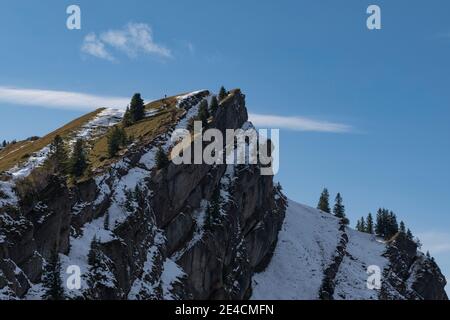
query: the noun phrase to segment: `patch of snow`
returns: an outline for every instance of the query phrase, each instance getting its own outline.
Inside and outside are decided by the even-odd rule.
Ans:
[[[173,285],[181,280],[185,275],[185,274],[181,267],[172,260],[167,258],[163,265],[163,271],[161,277],[161,282],[163,294],[163,300],[174,300],[174,297],[172,293]]]
[[[152,270],[153,271],[155,260],[157,256],[158,250],[157,246],[154,245],[148,250],[146,260],[143,267],[143,272],[142,276],[135,281],[132,286],[128,295],[128,299],[133,300],[139,299],[142,292],[149,296],[155,295],[155,290],[158,284],[159,283],[151,283],[145,279],[145,276],[151,274]]]
[[[15,167],[8,171],[12,176],[14,180],[21,179],[26,177],[36,168],[42,165],[47,159],[50,152],[50,146],[47,146],[30,156],[27,161],[23,164],[19,166],[15,166]]]
[[[100,112],[91,120],[84,124],[81,128],[76,134],[74,141],[81,138],[81,139],[86,140],[91,138],[97,135],[102,134],[110,127],[115,125],[121,121],[124,114],[123,110],[107,108]]]
[[[231,165],[227,165],[226,170],[220,181],[220,196],[223,202],[228,204],[231,200],[230,189],[235,179],[236,179],[235,174],[235,165],[229,164]],[[224,209],[222,205],[221,210],[221,215],[225,215]]]
[[[11,181],[0,181],[0,193],[1,191],[0,198],[0,208],[6,206],[17,206],[18,202],[19,201],[15,192],[14,193],[14,189],[15,185],[14,182],[10,180]]]
[[[165,239],[161,232],[157,230],[154,240],[154,244],[148,249],[146,259],[143,266],[142,273],[141,277],[137,278],[134,282],[132,286],[128,295],[128,299],[134,300],[138,300],[142,298],[147,299],[152,297],[157,298],[156,289],[161,283],[161,279],[153,275],[155,264],[155,260],[158,256],[159,252],[159,246],[164,243]]]
[[[187,94],[183,95],[177,97],[178,103],[178,104],[184,100],[185,100],[189,99],[202,92],[207,91],[204,89],[202,90],[194,91]]]
[[[381,273],[388,264],[388,259],[382,256],[386,249],[385,244],[378,242],[376,236],[364,233],[348,228],[346,230],[349,240],[347,244],[347,254],[342,261],[335,279],[335,287],[334,298],[337,300],[377,300],[379,295],[379,290],[367,289],[367,280],[369,276],[367,273],[367,268],[372,265],[380,267]]]
[[[265,271],[254,275],[253,280],[253,292],[252,299],[259,300],[275,299],[296,300],[309,300],[318,299],[318,293],[322,283],[324,271],[328,266],[334,254],[340,238],[339,219],[315,209],[302,205],[290,200],[287,207],[286,217],[279,235],[278,243],[271,261]]]
[[[157,115],[160,111],[164,109],[165,108],[156,108],[154,109],[150,109],[152,110],[145,111],[145,118],[153,117],[153,116]]]
[[[92,221],[92,222],[85,224],[82,230],[82,235],[78,237],[71,237],[70,240],[71,247],[68,255],[60,255],[61,259],[61,272],[63,280],[65,284],[69,275],[64,271],[71,265],[75,265],[79,266],[82,274],[87,274],[89,270],[88,258],[88,254],[90,250],[90,246],[92,241],[95,236],[100,243],[105,243],[116,239],[115,235],[110,231],[104,229],[104,216]],[[65,290],[69,297],[76,297],[82,294],[81,290]],[[82,276],[81,283],[81,289],[87,288],[86,279]]]

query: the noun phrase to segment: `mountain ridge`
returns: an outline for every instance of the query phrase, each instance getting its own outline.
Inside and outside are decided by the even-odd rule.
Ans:
[[[364,248],[370,248],[385,273],[386,285],[379,291],[367,291],[364,286],[355,287],[354,282],[365,285],[365,269],[367,262],[354,238],[361,239],[360,234],[347,228],[337,218],[288,200],[270,176],[261,175],[260,165],[177,165],[170,163],[164,168],[156,168],[158,149],[168,153],[174,144],[168,137],[175,129],[187,129],[190,120],[198,115],[202,100],[210,104],[213,95],[207,89],[154,101],[145,106],[145,118],[124,129],[131,141],[113,157],[107,157],[106,136],[113,126],[119,126],[124,112],[100,109],[89,115],[88,119],[62,136],[70,147],[76,139],[83,139],[87,145],[90,168],[81,178],[68,179],[46,165],[50,150],[48,145],[27,157],[20,156],[18,165],[1,174],[0,185],[0,299],[44,299],[46,294],[45,277],[56,247],[63,284],[70,276],[65,272],[71,265],[79,266],[81,273],[81,290],[64,289],[65,298],[72,299],[241,299],[257,298],[266,299],[270,288],[260,289],[266,283],[273,283],[274,277],[267,276],[276,265],[285,241],[289,240],[293,248],[311,263],[305,265],[305,272],[299,275],[293,269],[278,276],[278,281],[287,285],[296,284],[296,289],[279,288],[277,299],[368,299],[372,298],[395,299],[447,299],[441,288],[446,283],[437,265],[417,253],[417,247],[399,236],[387,245],[367,240]],[[249,127],[245,96],[238,88],[228,92],[208,121],[208,126],[222,131]],[[219,214],[213,216],[210,209],[217,194],[220,199]],[[281,262],[279,270],[284,266],[295,268],[300,261]],[[297,277],[295,282],[289,281],[289,277]],[[285,234],[293,228],[294,235]]]

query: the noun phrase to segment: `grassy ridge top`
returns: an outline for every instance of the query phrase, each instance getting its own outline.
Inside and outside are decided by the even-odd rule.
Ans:
[[[27,140],[8,145],[5,149],[0,150],[0,173],[12,169],[14,166],[22,164],[27,161],[30,156],[46,147],[52,142],[56,135],[60,135],[66,141],[73,138],[74,134],[106,108],[100,108],[76,119],[43,137],[33,141]],[[150,141],[162,133],[175,123],[178,118],[183,114],[184,110],[177,108],[177,98],[181,95],[176,95],[147,103],[144,111],[149,112],[156,110],[160,110],[155,114],[145,118],[129,127],[125,128],[126,135],[137,142],[146,142]],[[88,159],[91,166],[91,171],[96,172],[114,161],[108,157],[108,132],[84,142],[89,146]],[[116,126],[121,125],[119,122]]]
[[[167,131],[185,111],[176,107],[177,100],[175,96],[161,100],[155,101],[145,106],[146,112],[157,109],[161,110],[157,114],[143,119],[124,129],[127,137],[137,144],[144,144],[150,142],[159,135]],[[91,168],[92,171],[96,172],[115,161],[115,160],[108,157],[108,133],[91,142],[91,149],[88,157]],[[127,150],[122,150],[119,155],[123,154]],[[120,123],[115,126],[121,125]]]
[[[63,139],[75,131],[79,130],[82,126],[97,116],[104,109],[103,107],[74,120],[60,128],[50,133],[45,136],[34,141],[20,141],[14,144],[8,146],[4,149],[0,151],[0,172],[8,170],[26,161],[32,154],[41,150],[52,142],[56,135],[60,135]]]

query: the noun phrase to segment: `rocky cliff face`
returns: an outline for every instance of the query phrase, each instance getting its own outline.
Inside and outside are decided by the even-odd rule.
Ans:
[[[390,268],[385,270],[385,282],[381,292],[382,299],[391,299],[399,295],[408,300],[448,300],[445,290],[446,281],[435,261],[431,258],[418,251],[418,247],[416,243],[408,239],[403,233],[399,233],[394,238],[389,241],[387,250],[385,254],[390,263]]]
[[[3,174],[0,179],[0,299],[43,299],[43,271],[55,250],[59,253],[61,276],[64,284],[72,278],[66,272],[71,265],[81,270],[81,289],[64,288],[68,299],[247,299],[253,296],[261,297],[261,291],[253,292],[258,286],[252,279],[256,273],[268,272],[277,262],[277,240],[282,227],[288,202],[270,176],[262,176],[258,165],[176,165],[171,163],[164,169],[155,169],[156,150],[161,147],[168,152],[174,145],[169,136],[174,129],[186,129],[189,119],[197,114],[200,102],[211,98],[208,90],[175,97],[176,110],[167,125],[150,139],[139,137],[123,151],[118,158],[99,169],[87,178],[72,184],[46,166],[36,166],[26,178],[17,179],[9,172]],[[312,247],[327,233],[309,236],[310,220],[302,220],[296,230],[306,230],[298,236],[297,244],[307,249],[309,256],[304,258],[321,262],[298,277],[299,283],[305,283],[304,291],[313,290],[306,298],[334,298],[336,290],[342,297],[344,279],[341,275],[353,248],[345,227],[331,218],[321,217],[320,228],[327,226],[330,219],[331,244],[329,252],[322,246],[315,252]],[[392,290],[401,294],[381,296],[390,299],[405,298],[444,299],[445,280],[434,262],[417,255],[416,248],[409,248],[396,239],[385,252],[392,266],[386,268]],[[248,127],[244,96],[240,90],[232,90],[219,107],[208,126],[221,130]],[[218,193],[220,199],[218,213],[212,217],[209,209]],[[116,123],[115,117],[103,121],[100,115],[91,124]],[[402,287],[402,282],[411,282],[407,290]],[[117,117],[117,113],[106,112],[102,114]],[[310,290],[308,281],[318,284]],[[280,298],[293,298],[281,294]]]
[[[122,158],[99,175],[69,187],[64,179],[52,174],[41,177],[26,200],[19,199],[18,205],[3,206],[1,210],[0,229],[0,289],[4,295],[13,298],[40,298],[42,294],[41,279],[43,267],[56,247],[62,260],[62,276],[66,279],[65,266],[74,265],[80,266],[83,276],[81,290],[67,290],[66,294],[71,298],[84,297],[102,299],[168,299],[172,298],[213,299],[245,299],[251,295],[251,277],[255,270],[262,268],[269,259],[277,240],[277,234],[283,220],[285,201],[279,189],[273,185],[272,177],[260,175],[258,165],[176,165],[172,163],[166,168],[158,170],[154,167],[155,149],[160,146],[167,149],[171,143],[166,132],[151,141],[140,141],[129,148]],[[244,95],[238,90],[234,90],[222,102],[210,126],[220,130],[241,128],[247,120]],[[196,114],[200,100],[209,98],[209,92],[201,91],[179,99],[178,106],[186,111],[168,131],[178,128],[192,114]],[[88,288],[90,268],[88,258],[94,236],[96,240],[95,252],[101,261],[103,276],[97,277],[94,288]],[[206,210],[213,194],[217,189],[222,197],[220,214],[211,224]],[[111,226],[105,230],[104,219],[110,220]]]

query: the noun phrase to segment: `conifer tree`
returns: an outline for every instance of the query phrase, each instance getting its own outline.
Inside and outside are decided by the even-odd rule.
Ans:
[[[123,117],[122,122],[123,127],[128,127],[132,125],[133,123],[133,117],[131,113],[130,108],[128,105],[127,107]]]
[[[106,212],[105,216],[104,217],[104,229],[106,230],[110,230],[110,216],[109,212]]]
[[[226,97],[228,94],[229,93],[225,90],[224,86],[222,86],[219,91],[219,93],[218,97],[219,101],[221,101],[226,98]]]
[[[214,95],[211,100],[210,108],[211,112],[211,115],[215,116],[216,113],[219,107],[218,101],[216,96]]]
[[[110,158],[114,157],[117,153],[122,147],[126,146],[127,142],[127,139],[125,131],[122,126],[114,126],[111,130],[107,137],[108,151]]]
[[[69,171],[73,176],[78,177],[82,176],[87,168],[88,164],[84,148],[84,144],[82,139],[78,139],[75,143],[73,152],[69,161]]]
[[[6,148],[7,144],[6,140],[3,140],[2,145],[3,148]]]
[[[133,123],[134,123],[144,118],[145,114],[144,106],[144,102],[142,98],[141,97],[140,93],[137,93],[133,95],[133,96],[130,103],[130,107],[131,119]]]
[[[56,135],[52,142],[50,146],[51,160],[52,158],[55,162],[57,171],[63,173],[63,174],[67,172],[68,164],[68,157],[66,149],[63,140],[60,135]]]
[[[360,233],[362,229],[361,228],[361,221],[359,220],[357,220],[356,227],[355,227],[357,231],[360,231]]]
[[[373,218],[371,213],[369,213],[367,217],[366,228],[366,230],[365,231],[370,234],[372,234],[374,233],[374,229]]]
[[[384,227],[383,212],[381,208],[377,211],[376,221],[375,232],[378,236],[383,237],[384,235]]]
[[[329,193],[327,189],[328,188],[324,188],[322,192],[318,203],[317,208],[318,209],[324,212],[331,213],[331,211],[329,203]]]
[[[198,117],[202,123],[203,127],[207,127],[208,123],[208,120],[210,116],[208,109],[208,104],[206,100],[202,100],[202,101],[200,104],[198,113]]]
[[[407,239],[413,241],[413,235],[410,229],[408,227],[406,234]]]
[[[61,273],[60,275],[61,264],[59,260],[59,255],[56,248],[57,247],[52,251],[50,259],[46,265],[44,270],[42,283],[45,289],[45,291],[42,298],[46,300],[64,300],[64,290],[62,286]]]
[[[401,221],[400,224],[399,230],[400,232],[405,234],[406,233],[406,229],[405,225],[403,221]]]
[[[207,217],[206,225],[207,229],[211,230],[212,226],[218,223],[219,223],[221,206],[222,205],[222,201],[220,193],[220,189],[218,186],[214,191],[212,195],[210,203],[209,203],[206,211]]]
[[[133,203],[135,200],[135,198],[132,190],[128,189],[125,189],[124,192],[126,200],[125,201],[125,209],[128,210],[126,211],[131,213],[134,211],[134,207]]]
[[[162,147],[159,147],[156,154],[156,165],[157,169],[162,169],[168,166],[169,162],[168,156],[166,154]]]
[[[145,194],[140,185],[138,183],[135,187],[134,194],[133,192],[134,200],[137,204],[139,207],[143,207],[145,202]]]
[[[386,238],[388,239],[395,235],[397,232],[398,234],[399,229],[396,216],[391,210],[388,214],[387,222],[388,220],[387,227]]]
[[[86,293],[88,299],[97,299],[101,297],[99,297],[97,288],[98,288],[112,282],[109,276],[110,272],[108,267],[105,261],[104,255],[100,248],[100,244],[98,239],[94,236],[90,246],[90,250],[88,254],[89,272],[87,276],[87,281],[88,289]]]
[[[345,217],[345,208],[343,204],[343,200],[339,192],[336,196],[335,200],[335,204],[333,210],[334,215],[339,218],[341,218],[341,219]]]
[[[361,230],[359,231],[363,232],[366,232],[366,223],[364,217],[361,217],[360,224]]]

